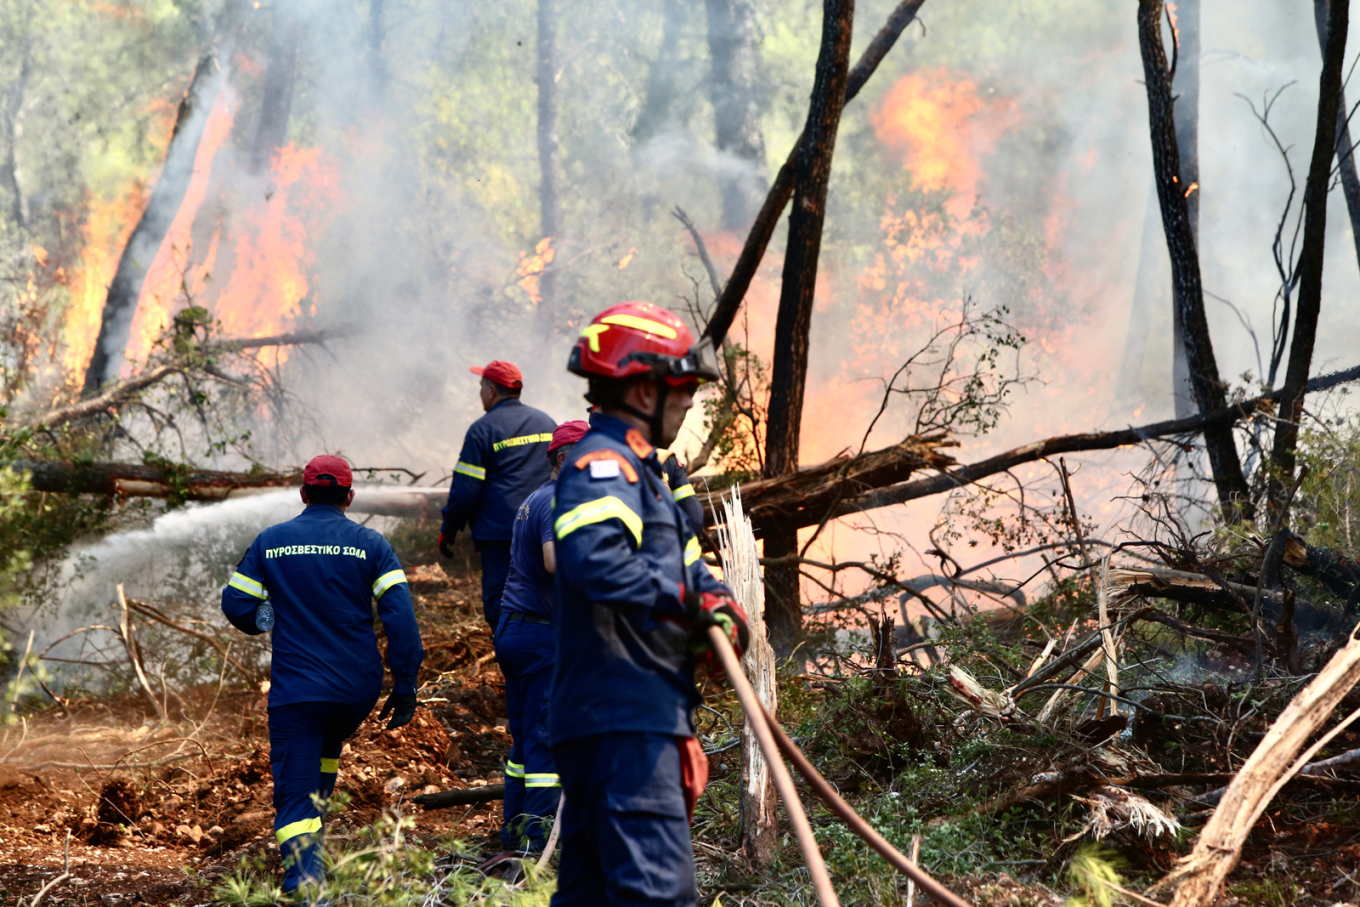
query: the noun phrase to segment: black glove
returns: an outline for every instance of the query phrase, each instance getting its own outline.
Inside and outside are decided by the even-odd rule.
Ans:
[[[454,555],[451,549],[456,533],[450,535],[446,538],[445,532],[440,532],[437,543],[438,550],[441,555],[446,558],[450,558]]]
[[[407,724],[413,719],[418,697],[412,694],[403,694],[391,693],[385,702],[379,715],[379,721],[391,714],[392,718],[386,726],[387,730],[394,730]]]

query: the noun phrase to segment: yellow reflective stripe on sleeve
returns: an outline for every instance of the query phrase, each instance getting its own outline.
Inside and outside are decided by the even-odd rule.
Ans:
[[[262,600],[268,597],[267,593],[263,584],[236,571],[232,576],[229,582],[229,587],[237,589],[247,594]]]
[[[517,778],[525,778],[524,765],[506,761],[505,772],[506,777]]]
[[[463,461],[458,461],[454,469],[454,474],[462,474],[478,480],[486,480],[486,472],[485,468],[469,464]]]
[[[684,562],[685,566],[690,566],[702,557],[702,549],[696,538],[692,537],[687,542],[684,553]]]
[[[696,492],[692,484],[687,483],[673,490],[673,499],[677,502],[695,496]]]
[[[552,438],[552,433],[537,433],[505,439],[494,443],[493,446],[493,452],[498,452],[508,447],[514,447],[537,443],[544,443],[551,442]]]
[[[560,787],[560,778],[558,774],[552,773],[530,773],[525,776],[525,788],[539,788]]]
[[[295,837],[306,834],[317,834],[321,831],[322,823],[320,817],[313,817],[284,825],[276,831],[277,843],[282,844]]]
[[[330,774],[334,774],[338,773],[338,765],[339,761],[338,757],[334,758],[320,757],[320,769],[321,773]]]
[[[401,583],[407,583],[407,579],[404,574],[403,570],[397,569],[386,573],[380,576],[372,586],[374,597],[380,599],[385,592],[394,585]]]
[[[577,506],[557,519],[555,523],[555,532],[557,540],[562,540],[575,531],[585,526],[616,518],[620,520],[632,534],[637,545],[641,546],[643,527],[643,523],[640,517],[618,498],[610,495]]]

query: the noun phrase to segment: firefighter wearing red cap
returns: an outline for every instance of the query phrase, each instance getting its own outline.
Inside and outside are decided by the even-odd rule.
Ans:
[[[481,376],[480,397],[485,414],[469,427],[453,475],[438,542],[440,552],[448,558],[455,535],[467,525],[481,560],[483,613],[493,632],[497,627],[500,602],[510,566],[512,529],[518,508],[526,498],[548,478],[550,470],[545,453],[556,423],[550,416],[521,402],[522,374],[514,364],[497,360],[484,367],[471,367],[470,372]]]
[[[253,636],[273,629],[268,718],[276,834],[285,868],[283,889],[292,894],[302,883],[319,883],[322,877],[320,841],[325,809],[319,807],[334,791],[343,743],[370,713],[381,691],[384,670],[373,627],[373,600],[386,632],[388,662],[394,685],[379,717],[391,716],[389,730],[406,724],[414,717],[418,671],[424,656],[406,577],[392,548],[381,535],[346,518],[345,511],[354,498],[350,466],[339,456],[318,456],[305,467],[301,497],[306,509],[294,519],[268,528],[252,542],[223,592],[222,610],[235,627]]]
[[[506,850],[541,850],[545,843],[543,818],[555,814],[561,788],[546,734],[546,699],[555,657],[551,616],[553,580],[556,565],[553,529],[553,504],[560,466],[590,426],[580,419],[560,424],[553,433],[547,457],[551,465],[551,477],[527,498],[518,510],[513,530],[511,565],[501,604],[501,616],[495,639],[496,657],[504,675],[512,748],[505,770],[502,846]]]
[[[695,658],[705,654],[705,628],[719,624],[740,649],[746,641],[745,614],[703,562],[694,529],[665,483],[656,450],[673,442],[700,382],[718,377],[710,346],[695,344],[690,330],[671,311],[635,301],[610,307],[585,326],[567,367],[590,382],[587,398],[599,408],[560,472],[554,518],[556,570],[553,621],[558,656],[549,703],[549,733],[566,801],[562,824],[562,854],[553,906],[646,904],[691,907],[697,899],[688,819],[706,778],[706,759],[694,736],[692,710],[702,701],[692,681]]]

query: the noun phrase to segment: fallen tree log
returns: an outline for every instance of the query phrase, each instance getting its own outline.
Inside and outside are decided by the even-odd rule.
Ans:
[[[1296,571],[1317,580],[1335,594],[1351,600],[1360,584],[1360,563],[1350,558],[1329,549],[1308,545],[1302,538],[1291,534],[1285,541],[1284,563]]]
[[[901,482],[919,470],[927,468],[944,469],[956,461],[939,449],[958,445],[943,433],[920,436],[910,436],[892,447],[856,456],[842,455],[820,464],[802,469],[790,475],[744,483],[740,488],[743,504],[759,536],[771,526],[792,522],[796,526],[814,525],[820,522],[839,500],[854,498],[868,490]],[[714,526],[713,512],[726,492],[718,491],[703,496],[708,525]]]
[[[10,468],[29,476],[31,490],[59,494],[91,494],[115,496],[120,498],[145,497],[183,501],[215,501],[301,485],[301,470],[244,472],[168,468],[138,464],[98,463],[81,464],[53,461],[15,460],[0,463],[0,468]],[[356,498],[350,509],[357,513],[413,518],[429,517],[438,512],[446,490],[426,487],[366,486],[356,486]]]
[[[413,797],[412,801],[426,810],[438,809],[464,805],[474,805],[504,799],[505,784],[489,784],[484,786],[443,791]]]
[[[30,460],[14,460],[0,465],[28,474],[32,490],[60,494],[94,494],[127,497],[171,498],[188,501],[224,500],[234,491],[245,489],[264,489],[301,484],[301,471],[275,472],[262,471],[245,473],[208,470],[181,470],[139,464],[97,463],[80,464],[65,462]]]
[[[829,515],[834,518],[898,504],[950,491],[1024,464],[1063,453],[1109,449],[1140,444],[1150,440],[1202,432],[1207,426],[1224,424],[1249,417],[1258,411],[1270,409],[1282,393],[1276,392],[1237,403],[1223,409],[1182,419],[1170,420],[1122,430],[1064,435],[1030,443],[976,463],[963,466],[926,479],[920,479],[881,488],[835,504]],[[1360,365],[1309,380],[1308,393],[1314,393],[1360,379]],[[799,526],[817,525],[822,519],[811,519],[810,507]],[[757,535],[762,527],[756,525]]]

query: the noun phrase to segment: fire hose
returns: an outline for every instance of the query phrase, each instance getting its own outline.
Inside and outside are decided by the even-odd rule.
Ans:
[[[735,691],[770,768],[777,793],[784,803],[818,897],[823,907],[838,907],[838,901],[810,825],[781,753],[791,761],[813,790],[844,823],[895,868],[911,879],[933,898],[950,907],[972,907],[967,902],[937,881],[890,844],[844,801],[788,736],[760,701],[745,675],[729,640],[720,627],[708,627],[709,639]]]

